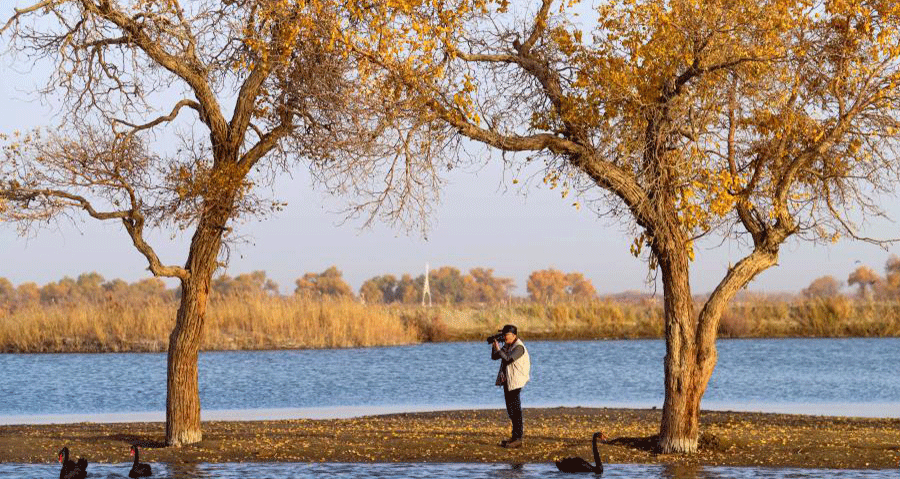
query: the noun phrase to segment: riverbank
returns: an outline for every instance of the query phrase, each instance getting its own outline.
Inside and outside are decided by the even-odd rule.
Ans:
[[[332,462],[487,462],[542,463],[570,455],[591,459],[590,434],[602,429],[610,439],[599,448],[607,468],[619,463],[657,463],[703,465],[858,469],[897,468],[900,457],[900,419],[883,419],[704,411],[701,416],[700,451],[690,456],[656,454],[653,449],[660,422],[660,410],[593,408],[529,408],[525,410],[526,436],[524,448],[511,450],[496,446],[510,427],[504,410],[465,410],[367,416],[352,419],[256,421],[212,421],[203,423],[204,441],[184,448],[163,448],[165,423],[88,423],[53,425],[0,425],[0,462],[42,463],[55,462],[58,449],[67,445],[75,456],[84,456],[91,462],[129,462],[129,444],[142,444],[142,462],[242,462],[249,461]]]

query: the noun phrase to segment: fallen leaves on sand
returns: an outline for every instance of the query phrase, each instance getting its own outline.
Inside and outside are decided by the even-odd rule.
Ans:
[[[603,430],[611,439],[599,448],[605,463],[657,463],[827,468],[896,467],[900,451],[900,419],[855,419],[748,413],[704,412],[701,416],[700,452],[689,456],[654,454],[655,438],[660,419],[660,411],[644,410],[577,408],[525,409],[525,447],[511,450],[496,446],[500,439],[508,436],[510,423],[504,410],[452,411],[378,416],[350,419],[204,423],[204,439],[200,444],[178,448],[149,447],[144,450],[149,460],[163,462],[294,461],[326,462],[548,462],[564,456],[592,457],[590,438],[594,431]],[[83,424],[44,426],[0,426],[0,462],[51,462],[63,441],[93,462],[122,462],[129,442],[137,440],[160,444],[164,437],[164,423],[130,423],[122,424]]]

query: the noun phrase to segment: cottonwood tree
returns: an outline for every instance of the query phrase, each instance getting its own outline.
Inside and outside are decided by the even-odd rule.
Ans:
[[[472,269],[463,278],[466,301],[489,303],[496,303],[508,299],[514,286],[514,282],[512,278],[502,277],[495,277],[493,269],[477,267]]]
[[[396,289],[398,284],[397,279],[392,275],[388,274],[374,277],[367,280],[361,285],[359,293],[363,301],[378,304],[385,304],[395,301]]]
[[[532,301],[547,303],[563,300],[566,295],[566,290],[569,285],[566,279],[566,274],[561,271],[551,268],[544,270],[533,271],[529,276],[526,283],[526,289]]]
[[[832,276],[827,275],[818,278],[811,282],[810,285],[801,292],[804,297],[809,298],[829,298],[834,297],[840,294],[841,282]]]
[[[885,279],[884,283],[885,289],[883,296],[890,298],[897,297],[900,293],[900,257],[895,255],[891,255],[886,262],[885,267]]]
[[[458,268],[450,266],[442,266],[429,271],[429,281],[430,291],[433,295],[433,302],[440,304],[447,304],[460,303],[465,300],[465,282],[464,277]],[[422,280],[424,285],[424,274]]]
[[[860,266],[849,275],[847,281],[848,286],[859,285],[859,297],[865,299],[869,297],[869,287],[870,287],[878,283],[881,279],[873,269],[867,266]]]
[[[395,300],[403,303],[412,304],[420,302],[422,295],[422,290],[424,287],[424,275],[420,275],[414,279],[410,274],[403,274],[397,283],[394,295]]]
[[[57,218],[88,216],[98,220],[119,222],[154,276],[178,279],[181,289],[180,305],[169,340],[166,413],[166,444],[176,446],[201,441],[197,359],[212,277],[225,255],[236,220],[279,210],[283,204],[260,193],[279,173],[289,171],[301,162],[308,162],[314,177],[336,194],[358,193],[347,212],[371,220],[406,221],[424,219],[439,180],[429,135],[416,127],[416,142],[407,141],[407,106],[390,91],[373,91],[357,87],[364,75],[347,44],[381,41],[376,30],[356,29],[352,5],[330,0],[274,2],[252,0],[180,2],[176,0],[42,0],[9,12],[0,23],[0,30],[7,52],[21,65],[47,65],[51,73],[37,94],[56,107],[58,123],[40,131],[6,134],[0,169],[0,220],[17,224],[23,233]],[[188,232],[192,237],[184,264],[168,264],[158,256],[146,232],[154,228]],[[380,2],[363,2],[369,8]],[[341,40],[351,34],[354,42]]]
[[[315,299],[321,299],[322,297],[337,298],[353,298],[353,291],[343,278],[342,272],[335,266],[332,266],[321,273],[310,272],[295,281],[296,287],[293,294]]]
[[[546,182],[591,201],[597,212],[622,218],[635,229],[634,254],[645,256],[662,281],[665,329],[665,395],[658,444],[662,453],[691,452],[697,449],[700,403],[716,362],[715,335],[723,310],[736,293],[759,274],[777,263],[781,246],[789,240],[833,241],[842,236],[867,240],[855,219],[882,214],[878,195],[893,192],[897,180],[898,76],[900,4],[886,0],[667,0],[611,0],[593,8],[575,1],[534,0],[526,2],[460,0],[453,2],[398,2],[392,11],[374,8],[362,11],[368,25],[380,21],[394,33],[388,40],[394,49],[382,49],[360,42],[352,46],[371,60],[370,77],[396,86],[398,99],[427,108],[430,134],[442,125],[444,138],[464,137],[504,152],[508,161],[545,162]],[[699,311],[695,311],[689,274],[697,239],[707,235],[740,241],[744,247]],[[424,42],[418,32],[451,18],[462,26],[458,31],[435,30]]]
[[[596,299],[596,291],[591,281],[585,278],[582,273],[573,272],[565,273],[555,269],[551,268],[532,272],[527,280],[526,288],[532,301],[543,302],[551,302],[564,300],[573,301],[585,301]]]
[[[573,272],[566,275],[566,280],[568,283],[566,290],[567,295],[573,300],[587,301],[589,300],[596,299],[597,296],[595,287],[593,285],[591,280],[584,278],[582,273]]]
[[[275,296],[279,296],[279,288],[276,282],[267,278],[265,271],[255,271],[251,273],[240,274],[233,278],[227,275],[222,275],[214,279],[211,284],[211,290],[213,295],[220,298],[227,297],[237,297],[242,298]]]

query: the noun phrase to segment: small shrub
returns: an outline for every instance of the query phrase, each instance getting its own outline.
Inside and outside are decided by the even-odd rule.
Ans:
[[[446,341],[449,337],[449,330],[445,323],[441,320],[440,316],[436,310],[420,310],[411,314],[405,313],[401,316],[402,321],[409,329],[413,330],[420,341],[425,342],[435,342]]]
[[[751,331],[751,327],[745,316],[737,314],[727,309],[721,316],[718,328],[718,336],[725,338],[738,338],[750,336]]]

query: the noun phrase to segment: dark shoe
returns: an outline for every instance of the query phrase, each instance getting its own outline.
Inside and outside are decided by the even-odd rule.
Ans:
[[[521,438],[517,439],[515,439],[507,442],[505,447],[510,448],[521,448],[523,444],[523,442]]]

